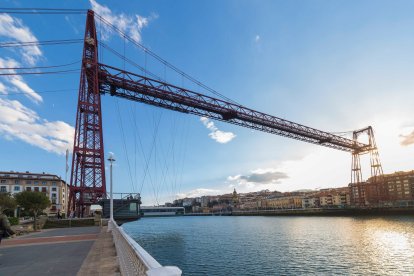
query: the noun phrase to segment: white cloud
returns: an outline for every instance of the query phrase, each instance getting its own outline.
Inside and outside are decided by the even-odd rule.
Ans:
[[[27,97],[36,103],[42,102],[43,98],[30,87],[24,80],[22,76],[16,75],[13,75],[9,76],[3,76],[3,78],[7,81],[19,91],[20,91],[24,92],[26,97]],[[15,68],[20,66],[20,63],[13,59],[4,59],[0,57],[0,68]],[[0,93],[5,94],[7,94],[7,88],[3,85],[4,84],[0,85]],[[14,73],[17,71],[13,70],[4,70],[1,72],[6,73]]]
[[[113,13],[107,6],[101,5],[95,0],[90,0],[90,3],[94,11],[101,16],[110,23],[116,27],[124,33],[130,36],[135,40],[139,42],[141,41],[141,32],[144,27],[148,26],[150,21],[157,18],[158,16],[154,14],[148,17],[144,17],[140,15],[130,16],[123,13],[119,14]],[[104,32],[102,32],[102,39],[107,40],[112,32],[112,31],[107,25],[103,24],[102,25]],[[99,19],[96,23],[99,24]]]
[[[179,198],[184,198],[188,197],[190,198],[203,196],[210,195],[218,195],[223,193],[223,191],[221,190],[210,189],[202,188],[199,188],[195,189],[185,193],[180,193],[176,195],[178,199]]]
[[[229,176],[228,179],[230,181],[234,181],[247,182],[264,184],[279,183],[281,179],[285,179],[288,178],[287,174],[283,172],[281,172],[275,169],[259,169],[255,170],[253,170],[250,174],[244,175]]]
[[[256,35],[255,38],[255,42],[258,43],[259,42],[261,38],[260,35]]]
[[[64,155],[67,149],[72,147],[74,132],[74,128],[65,122],[59,121],[50,121],[40,118],[35,111],[25,106],[17,100],[5,99],[0,98],[0,134],[6,139],[11,141],[17,139],[51,152]],[[18,41],[26,42],[29,41],[37,41],[37,39],[32,33],[29,28],[24,25],[21,20],[12,17],[6,14],[0,14],[0,36],[8,37]],[[12,92],[19,91],[24,92],[26,97],[36,103],[42,102],[43,98],[30,87],[25,81],[22,76],[14,75],[9,76],[3,76],[0,85],[0,93],[7,95],[11,90]],[[23,47],[21,51],[21,57],[23,61],[33,66],[43,54],[37,46],[30,47]],[[11,58],[0,58],[0,68],[12,68],[21,67],[21,63]],[[3,70],[3,73],[16,73],[15,69]]]
[[[63,155],[67,148],[71,148],[72,146],[74,134],[74,128],[66,123],[61,121],[50,122],[39,117],[36,112],[26,107],[16,100],[0,99],[0,133],[6,137],[6,139],[19,139],[25,142],[43,149],[47,151]]]
[[[266,169],[258,169],[254,170],[249,173],[244,175],[240,175],[230,176],[227,178],[227,182],[231,184],[228,185],[229,188],[237,188],[241,192],[249,192],[267,189],[271,188],[275,189],[277,184],[280,184],[283,179],[287,179],[288,175],[278,169],[272,168],[268,168]]]
[[[408,146],[414,144],[414,129],[413,131],[407,134],[402,134],[398,137],[402,138],[401,142],[399,143],[403,146]]]
[[[7,94],[6,90],[7,90],[5,85],[4,84],[0,82],[0,93],[3,94]]]
[[[23,24],[21,20],[13,17],[7,14],[0,14],[0,36],[10,38],[16,40],[20,42],[27,42],[38,41],[36,37],[32,33],[28,27]],[[21,51],[22,55],[24,61],[31,65],[34,65],[38,59],[42,56],[42,52],[38,46],[34,45],[35,46],[22,47],[20,51]]]
[[[201,117],[200,119],[201,121],[205,126],[205,127],[211,131],[209,134],[209,135],[211,138],[219,143],[227,143],[234,139],[236,136],[234,133],[230,132],[225,132],[218,129],[214,124],[215,123],[209,120],[209,119],[205,117]]]

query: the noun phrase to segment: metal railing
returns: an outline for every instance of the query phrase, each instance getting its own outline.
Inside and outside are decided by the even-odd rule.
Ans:
[[[141,199],[140,194],[141,193],[131,193],[113,192],[113,198],[116,199],[128,199],[128,197],[131,197],[131,199]],[[106,198],[110,199],[110,193],[107,193],[107,197]]]
[[[108,224],[108,230],[112,231],[113,238],[115,245],[119,263],[121,275],[165,276],[181,276],[182,272],[178,267],[172,266],[162,266],[147,252],[136,242],[120,227],[115,223],[117,222],[111,220]]]

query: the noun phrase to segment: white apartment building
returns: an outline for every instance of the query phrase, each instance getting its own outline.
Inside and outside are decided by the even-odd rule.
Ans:
[[[67,213],[68,193],[69,186],[61,178],[56,175],[44,173],[31,173],[27,170],[25,173],[12,171],[8,172],[0,171],[0,192],[6,192],[14,194],[24,191],[36,191],[45,193],[49,198],[52,204],[45,212],[50,216],[56,215],[59,210],[62,215]]]

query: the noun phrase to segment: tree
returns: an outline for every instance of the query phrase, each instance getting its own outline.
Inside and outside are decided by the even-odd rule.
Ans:
[[[37,215],[43,211],[45,209],[51,205],[51,203],[49,199],[45,194],[41,192],[23,191],[23,192],[16,194],[15,197],[18,204],[27,211],[31,212],[33,214],[34,218],[34,230],[37,230]]]
[[[16,208],[16,200],[9,194],[11,193],[0,193],[0,214],[7,210],[12,210]]]

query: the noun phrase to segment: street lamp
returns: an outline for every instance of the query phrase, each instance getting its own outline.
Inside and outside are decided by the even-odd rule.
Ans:
[[[114,219],[113,214],[113,176],[112,171],[113,163],[115,160],[112,153],[110,153],[108,160],[110,163],[110,223],[113,222]]]

